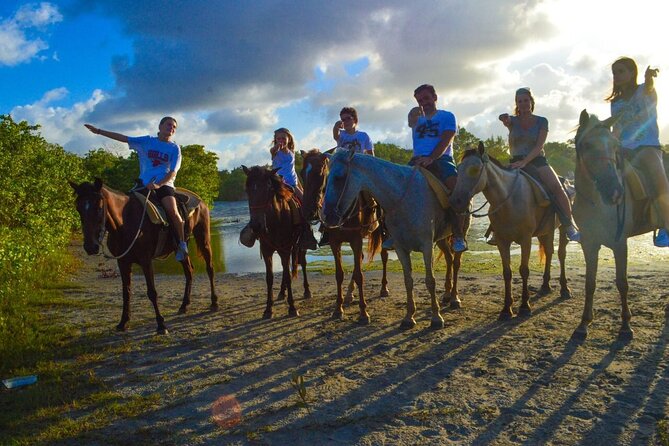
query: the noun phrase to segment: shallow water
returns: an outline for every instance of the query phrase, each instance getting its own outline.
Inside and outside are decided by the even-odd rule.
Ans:
[[[214,266],[216,272],[241,274],[265,272],[264,262],[260,257],[258,243],[252,249],[241,245],[238,240],[239,233],[249,219],[247,201],[236,202],[216,202],[212,210],[212,244],[214,251]],[[652,234],[646,234],[629,239],[629,254],[648,263],[666,260],[669,249],[657,249],[652,244]],[[486,244],[483,236],[489,223],[488,218],[473,218],[468,236],[469,250],[466,255],[482,255],[497,254],[497,249]],[[157,273],[182,274],[181,266],[171,255],[167,260],[155,262]],[[313,251],[309,251],[307,262],[333,262],[330,247],[326,247]],[[353,263],[353,257],[348,245],[343,245],[343,261],[349,264]],[[196,271],[201,272],[205,270],[204,264],[198,256],[192,256]],[[474,210],[482,205],[486,199],[480,194],[474,198]],[[275,254],[273,260],[275,272],[281,269],[279,256]],[[568,251],[580,250],[580,245],[571,242],[568,246]],[[513,245],[511,255],[516,256],[520,255],[520,246]],[[603,258],[612,257],[608,249],[602,249]],[[191,253],[195,253],[195,245],[191,242],[189,249]],[[390,260],[398,259],[394,252],[390,252]],[[532,250],[538,249],[536,238]],[[487,206],[478,212],[484,214],[487,210]],[[313,230],[318,239],[317,226]]]

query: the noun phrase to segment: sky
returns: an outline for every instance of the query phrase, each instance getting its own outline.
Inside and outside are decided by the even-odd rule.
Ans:
[[[0,0],[0,113],[41,126],[40,132],[46,139],[80,155],[101,147],[126,156],[128,146],[87,132],[84,123],[132,136],[155,134],[161,116],[175,116],[180,124],[174,140],[180,144],[200,144],[219,155],[219,169],[270,163],[269,150],[274,128],[287,127],[294,133],[297,149],[333,148],[332,127],[342,106],[354,106],[359,114],[359,127],[373,139],[411,149],[411,136],[405,117],[414,104],[413,89],[424,82],[435,85],[439,108],[454,112],[460,125],[480,138],[507,135],[497,116],[501,113],[512,113],[515,89],[530,86],[536,100],[535,113],[549,118],[549,142],[571,139],[582,109],[607,117],[610,109],[604,98],[612,91],[610,64],[623,54],[637,60],[641,83],[647,65],[661,69],[656,81],[661,142],[669,143],[669,32],[661,1],[577,0],[359,0],[355,1],[275,0],[236,1],[226,0],[59,0],[40,2]]]

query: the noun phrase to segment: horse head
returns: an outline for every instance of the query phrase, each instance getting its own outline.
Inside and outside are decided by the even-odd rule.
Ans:
[[[300,173],[304,186],[303,205],[302,209],[306,218],[310,221],[318,219],[317,211],[321,208],[323,199],[328,172],[329,154],[325,153],[321,153],[318,149],[313,149],[309,152],[301,151],[303,159],[303,165]]]
[[[277,173],[278,169],[270,169],[260,166],[254,166],[250,168],[243,166],[242,167],[246,175],[245,189],[248,197],[250,214],[250,225],[256,234],[267,233],[267,227],[266,212],[277,207],[279,202],[288,200],[292,198],[293,194],[292,188],[284,183],[281,178]]]
[[[479,145],[477,149],[471,148],[465,151],[458,165],[458,173],[456,185],[449,198],[449,202],[451,206],[457,212],[465,212],[467,209],[472,198],[484,188],[485,182],[485,164],[488,160],[483,143],[479,141]]]
[[[358,196],[361,190],[360,177],[352,165],[356,153],[352,150],[339,149],[331,156],[329,165],[330,171],[327,178],[321,218],[325,225],[331,228],[335,228],[342,225],[357,202]]]
[[[622,155],[619,141],[611,132],[610,127],[616,119],[614,117],[601,121],[594,115],[589,115],[585,109],[581,112],[578,128],[575,139],[575,145],[577,157],[577,172],[580,168],[585,174],[583,178],[588,178],[595,184],[596,188],[604,202],[613,205],[621,204],[623,197],[623,186],[620,173],[622,166]]]
[[[84,248],[87,254],[91,255],[100,253],[102,240],[105,232],[105,214],[106,210],[102,191],[103,183],[101,179],[96,178],[94,183],[86,182],[79,184],[68,182],[77,194],[76,203],[76,207],[80,216],[83,235],[84,237]]]

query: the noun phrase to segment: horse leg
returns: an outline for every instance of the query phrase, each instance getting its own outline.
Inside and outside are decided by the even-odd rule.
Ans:
[[[153,265],[150,259],[141,265],[141,266],[145,276],[148,297],[154,308],[157,325],[157,334],[162,335],[169,334],[164,322],[164,319],[159,310],[158,303],[158,295],[155,284]],[[192,269],[191,271],[191,280],[192,278]],[[187,289],[190,287],[187,283]]]
[[[552,257],[554,253],[554,231],[544,236],[539,237],[539,241],[544,250],[545,260],[542,284],[538,294],[545,295],[549,294],[552,290],[550,283],[551,275],[551,271]]]
[[[265,263],[266,271],[266,277],[267,295],[266,308],[263,314],[263,319],[272,319],[273,297],[273,273],[272,258],[273,252],[269,251],[263,251],[263,259]]]
[[[431,321],[431,328],[436,329],[440,329],[444,327],[444,320],[440,313],[440,305],[436,295],[436,283],[433,270],[432,260],[433,255],[431,243],[423,252],[423,256],[425,268],[425,283],[431,299],[431,308],[432,312]]]
[[[502,263],[504,284],[504,306],[498,317],[499,321],[509,320],[514,316],[513,309],[513,301],[511,285],[512,277],[512,272],[510,266],[510,241],[498,239],[498,243],[497,245],[500,255]]]
[[[353,300],[354,292],[356,288],[356,284],[354,276],[352,275],[349,281],[344,299],[344,305],[348,305],[352,304]]]
[[[566,257],[566,247],[568,242],[566,234],[562,228],[559,233],[558,256],[560,267],[560,297],[564,299],[569,299],[573,296],[567,282],[566,273],[565,261]]]
[[[382,249],[380,254],[382,262],[383,268],[382,276],[381,285],[380,297],[388,297],[389,293],[387,277],[387,270],[388,252],[386,249]],[[667,308],[669,309],[669,304]]]
[[[522,295],[521,304],[519,307],[519,315],[523,316],[527,316],[531,315],[531,308],[529,302],[529,291],[528,287],[529,269],[529,259],[531,252],[531,237],[521,243],[521,261],[519,271],[522,281]]]
[[[213,260],[213,253],[210,238],[210,227],[209,216],[207,215],[203,222],[194,226],[193,233],[198,248],[204,259],[207,273],[210,285],[211,301],[210,310],[215,311],[219,309],[217,292],[215,290]]]
[[[192,289],[193,269],[192,263],[189,256],[186,261],[182,262],[182,266],[184,273],[186,281],[183,299],[180,307],[178,313],[181,314],[185,314],[191,302],[190,298]]]
[[[277,296],[277,301],[281,301],[285,300],[286,296],[287,283],[285,279],[282,274],[281,286],[280,284],[280,290]]]
[[[619,333],[619,338],[622,340],[629,340],[633,339],[633,331],[630,325],[631,317],[631,312],[628,305],[628,297],[627,261],[628,251],[626,239],[623,244],[622,241],[614,250],[614,255],[616,267],[616,285],[620,295],[621,303],[621,314],[622,324]]]
[[[289,307],[288,316],[300,316],[294,304],[294,299],[292,291],[291,276],[291,257],[290,252],[280,252],[280,256],[283,270],[282,277],[282,283],[285,282],[287,291],[287,300]]]
[[[126,331],[128,323],[130,319],[131,312],[130,310],[131,288],[131,263],[126,261],[118,260],[117,262],[121,277],[122,283],[123,305],[121,320],[120,321],[116,328],[119,331]]]
[[[344,275],[342,264],[341,249],[341,242],[337,242],[331,241],[331,248],[335,264],[335,274],[337,290],[337,295],[335,309],[332,315],[332,319],[339,320],[343,320],[344,314],[343,304],[344,302],[342,290],[342,286]]]
[[[303,285],[304,291],[303,298],[308,299],[312,298],[312,294],[310,290],[307,273],[306,250],[299,249],[298,253],[299,257],[299,262],[302,268],[303,276]]]
[[[396,253],[402,266],[405,286],[407,295],[406,314],[400,325],[400,329],[406,329],[413,328],[416,324],[414,317],[416,309],[413,293],[412,265],[411,264],[410,253],[402,247],[397,246],[397,241],[396,244]]]
[[[370,323],[370,316],[366,310],[367,304],[364,298],[363,285],[364,287],[364,277],[362,273],[363,248],[362,243],[362,237],[357,237],[356,239],[350,242],[350,244],[354,254],[354,268],[352,278],[355,282],[357,286],[359,295],[359,308],[360,312],[358,320],[358,324],[366,325]]]
[[[445,290],[442,299],[442,304],[445,305],[450,303],[450,309],[461,309],[461,303],[457,291],[457,270],[459,269],[461,253],[453,253],[448,244],[445,238],[441,240],[437,241],[437,245],[442,252],[444,256],[446,263]]]
[[[596,286],[596,279],[598,267],[598,256],[601,245],[589,243],[584,239],[582,246],[586,267],[585,290],[585,302],[581,322],[574,332],[572,337],[577,340],[583,340],[587,337],[588,331],[588,327],[594,318],[593,305],[593,299]]]

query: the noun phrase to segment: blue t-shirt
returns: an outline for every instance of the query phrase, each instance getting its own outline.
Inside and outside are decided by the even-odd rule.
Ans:
[[[413,156],[429,156],[441,139],[442,134],[446,131],[450,131],[457,132],[457,125],[455,115],[449,111],[441,110],[437,110],[437,112],[429,119],[421,115],[412,129],[413,147]],[[447,155],[453,158],[453,147],[451,142],[442,155]]]
[[[510,153],[512,157],[527,156],[535,147],[539,137],[539,133],[544,129],[548,132],[548,121],[545,117],[537,116],[536,117],[534,125],[527,129],[521,127],[519,118],[516,116],[510,116],[511,124],[509,131],[509,139]],[[545,156],[545,152],[542,150],[539,156]]]
[[[345,148],[354,150],[356,154],[357,153],[365,153],[365,151],[373,152],[373,145],[370,138],[366,132],[357,131],[352,134],[350,134],[345,131],[341,131],[339,134],[338,145]]]
[[[657,120],[657,94],[654,90],[649,93],[646,92],[645,84],[639,85],[631,98],[627,100],[620,98],[611,103],[611,116],[619,116],[613,127],[614,134],[618,137],[623,147],[627,149],[635,149],[642,146],[660,146],[659,137],[659,132]]]
[[[178,172],[181,164],[181,153],[179,145],[171,141],[168,142],[162,141],[156,137],[147,135],[140,137],[128,137],[128,144],[130,149],[138,151],[140,173],[139,177],[146,186],[152,182],[156,183],[162,181],[170,171]],[[174,187],[174,178],[166,184],[167,186]]]
[[[297,187],[297,175],[295,169],[295,156],[293,152],[289,151],[278,150],[272,159],[272,169],[279,169],[277,173],[283,177],[283,181],[294,188]]]

